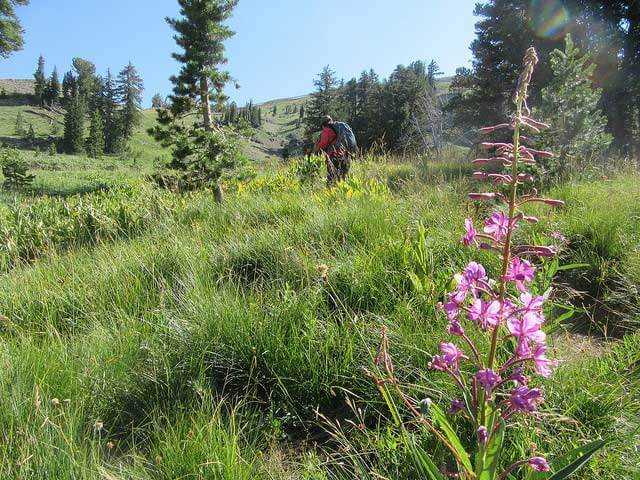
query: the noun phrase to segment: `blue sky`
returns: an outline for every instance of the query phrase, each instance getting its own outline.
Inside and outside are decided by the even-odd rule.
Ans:
[[[229,25],[236,31],[236,36],[227,43],[228,69],[241,85],[240,90],[230,88],[228,94],[241,104],[250,99],[258,102],[308,93],[313,90],[313,79],[325,65],[330,64],[340,77],[350,78],[364,69],[374,68],[381,75],[387,76],[396,65],[419,59],[435,59],[446,74],[453,74],[457,67],[470,65],[469,45],[474,36],[473,0],[241,0]],[[0,59],[0,78],[31,78],[39,53],[45,55],[48,73],[56,64],[61,75],[70,68],[71,57],[78,56],[94,61],[100,73],[110,67],[115,73],[131,59],[145,80],[147,105],[153,93],[168,94],[172,88],[168,78],[179,68],[169,55],[176,49],[171,30],[163,19],[178,14],[177,0],[33,0],[30,6],[18,8],[26,33],[26,48],[6,60]]]

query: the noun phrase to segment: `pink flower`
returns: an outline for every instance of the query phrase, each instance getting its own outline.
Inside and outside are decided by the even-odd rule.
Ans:
[[[540,296],[534,297],[528,292],[525,292],[520,295],[520,300],[522,304],[520,311],[523,317],[525,317],[530,321],[540,322],[540,326],[544,322],[544,318],[542,311],[544,301],[544,297]]]
[[[458,318],[459,312],[459,304],[452,299],[448,302],[439,305],[445,312],[449,320],[452,321]]]
[[[531,355],[529,341],[532,341],[539,345],[544,343],[546,339],[546,334],[540,329],[544,320],[541,312],[543,297],[533,297],[528,293],[523,293],[520,298],[524,306],[519,310],[519,315],[513,315],[507,319],[507,327],[512,336],[518,337],[518,345],[516,353],[519,357],[525,357]]]
[[[546,353],[547,347],[544,345],[538,345],[534,351],[533,355],[534,359],[534,367],[536,372],[540,375],[547,378],[551,376],[552,372],[551,367],[557,366],[557,362],[546,357]]]
[[[515,369],[511,375],[510,374],[509,380],[516,382],[516,384],[521,385],[527,385],[528,383],[528,379],[524,374],[524,368],[520,367],[520,368]]]
[[[500,376],[494,371],[490,369],[485,369],[476,373],[475,377],[479,384],[483,387],[486,392],[490,394],[493,390],[502,380]]]
[[[461,359],[467,359],[468,357],[452,343],[440,343],[440,349],[443,355],[435,355],[429,365],[433,369],[441,371],[446,371],[450,369],[457,370],[458,366],[458,361]]]
[[[455,397],[452,401],[451,406],[448,410],[447,413],[452,415],[455,414],[464,409],[465,405],[462,401],[456,398]]]
[[[477,233],[474,227],[472,219],[465,219],[465,235],[463,238],[463,244],[467,246],[472,245],[475,241]]]
[[[465,332],[462,326],[458,320],[454,319],[455,320],[452,320],[449,326],[448,331],[451,335],[458,336],[462,336],[466,333]]]
[[[446,343],[444,342],[440,344],[440,349],[443,354],[444,358],[448,363],[453,364],[457,364],[459,359],[464,359],[469,358],[459,349],[458,349],[456,345],[452,343]]]
[[[480,426],[477,431],[478,440],[481,445],[485,445],[488,439],[489,434],[487,428],[484,426]]]
[[[534,470],[538,472],[550,472],[550,467],[547,461],[542,457],[531,457],[527,462],[532,468]]]
[[[475,262],[470,262],[461,274],[458,274],[454,277],[457,283],[457,287],[451,298],[454,302],[461,303],[466,299],[469,291],[475,299],[476,295],[477,297],[478,289],[483,283],[487,281],[486,271],[482,265]]]
[[[536,268],[530,264],[527,260],[523,260],[518,257],[514,257],[511,261],[503,280],[508,281],[514,281],[518,289],[522,292],[526,292],[524,282],[531,282],[534,278]]]
[[[468,316],[472,320],[478,322],[481,329],[485,331],[490,327],[496,327],[499,323],[501,310],[502,310],[500,302],[496,300],[490,302],[486,302],[480,299],[476,299],[471,305]]]
[[[501,212],[494,212],[486,221],[484,229],[484,232],[488,234],[493,236],[496,241],[499,241],[506,237],[509,226],[509,217]]]
[[[543,400],[543,395],[541,390],[536,388],[530,389],[526,386],[520,386],[514,390],[509,399],[509,403],[515,412],[526,412],[530,413],[535,411],[537,407]]]

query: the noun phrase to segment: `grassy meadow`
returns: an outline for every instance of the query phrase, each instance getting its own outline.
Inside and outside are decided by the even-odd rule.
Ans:
[[[378,479],[421,478],[381,397],[362,369],[372,369],[383,325],[388,327],[397,371],[412,394],[447,406],[454,392],[450,383],[426,366],[446,334],[446,319],[437,307],[455,274],[472,258],[482,260],[495,274],[496,258],[461,247],[464,217],[480,218],[485,211],[465,198],[477,185],[468,177],[470,156],[463,149],[447,150],[441,159],[398,159],[369,156],[356,161],[351,179],[331,190],[299,160],[267,162],[253,180],[226,180],[227,202],[219,207],[210,192],[177,195],[154,188],[146,179],[156,162],[168,158],[140,128],[127,155],[97,159],[47,153],[51,123],[34,107],[13,106],[0,108],[0,139],[9,144],[23,141],[12,134],[18,110],[34,128],[40,148],[23,151],[37,177],[31,192],[3,193],[0,208],[0,380],[4,407],[0,411],[0,478],[39,479]],[[568,201],[564,209],[535,211],[542,222],[519,232],[524,238],[554,243],[562,249],[558,260],[543,261],[533,290],[545,293],[555,278],[547,330],[553,355],[562,362],[552,378],[540,381],[547,397],[536,428],[519,424],[508,447],[507,459],[518,459],[532,448],[555,455],[599,437],[610,442],[574,479],[640,479],[640,431],[640,174],[631,171],[606,178],[585,179],[555,188],[551,195]],[[414,440],[444,464],[445,452],[424,432],[414,431]],[[462,422],[455,424],[465,442],[474,441]],[[145,127],[154,122],[153,112],[145,112]]]

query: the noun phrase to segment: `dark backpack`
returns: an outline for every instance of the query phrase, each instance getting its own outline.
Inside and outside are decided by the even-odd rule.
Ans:
[[[336,139],[333,144],[333,148],[345,150],[350,153],[356,153],[358,147],[356,138],[351,128],[347,123],[341,122],[335,122],[330,124],[336,135]]]

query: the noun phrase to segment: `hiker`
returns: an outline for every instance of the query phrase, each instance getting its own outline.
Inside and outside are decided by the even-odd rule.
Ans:
[[[356,152],[357,148],[356,140],[352,130],[345,122],[334,122],[330,116],[325,116],[322,120],[322,130],[320,141],[315,146],[313,152],[315,154],[321,152],[325,153],[327,169],[327,185],[330,187],[335,185],[339,181],[345,180],[349,172],[352,155]]]

